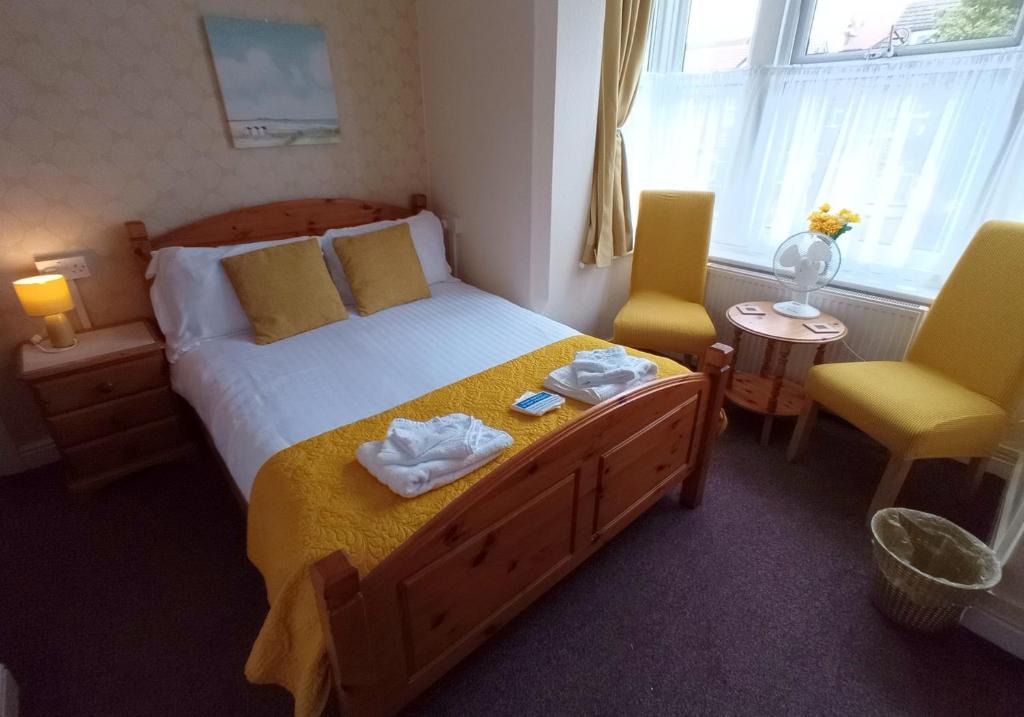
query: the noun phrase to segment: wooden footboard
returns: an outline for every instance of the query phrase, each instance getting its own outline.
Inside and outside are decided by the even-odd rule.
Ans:
[[[705,355],[700,372],[657,381],[601,404],[507,461],[444,509],[366,576],[360,576],[340,550],[316,563],[311,570],[332,667],[334,687],[345,715],[389,715],[401,708],[674,487],[681,484],[680,504],[695,508],[702,499],[712,445],[717,435],[726,376],[731,367],[732,349],[717,343]]]

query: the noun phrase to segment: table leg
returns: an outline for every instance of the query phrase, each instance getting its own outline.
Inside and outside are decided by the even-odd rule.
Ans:
[[[760,376],[766,378],[771,376],[771,371],[775,348],[775,340],[767,339],[762,364],[760,368]]]
[[[770,414],[767,414],[764,419],[759,443],[762,446],[767,446],[770,441],[770,437],[772,429],[774,416]]]
[[[767,446],[770,439],[771,430],[780,392],[783,384],[789,356],[792,345],[782,341],[779,351],[779,364],[773,379],[766,410],[767,414],[763,425],[760,443],[763,446]],[[764,365],[761,370],[764,371]]]
[[[734,359],[733,364],[733,370],[728,371],[727,388],[731,389],[736,372],[735,367],[738,363],[739,350],[743,332],[737,327],[734,332],[733,341],[733,355]]]
[[[813,360],[813,365],[817,365],[822,364],[824,360],[825,352],[827,345],[823,343],[818,346]]]

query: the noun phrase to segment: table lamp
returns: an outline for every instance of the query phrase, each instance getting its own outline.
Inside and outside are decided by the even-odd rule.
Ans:
[[[25,311],[30,316],[44,316],[50,343],[54,349],[64,349],[73,347],[76,343],[73,329],[64,312],[74,309],[74,304],[66,278],[60,274],[45,274],[13,281],[15,292]]]

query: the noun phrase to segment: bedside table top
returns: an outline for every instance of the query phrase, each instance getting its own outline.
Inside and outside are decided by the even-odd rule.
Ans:
[[[147,321],[140,320],[133,322],[77,333],[78,345],[70,350],[53,353],[43,352],[29,342],[22,343],[19,348],[20,364],[20,377],[24,380],[33,380],[111,361],[161,350],[164,344],[155,336]]]

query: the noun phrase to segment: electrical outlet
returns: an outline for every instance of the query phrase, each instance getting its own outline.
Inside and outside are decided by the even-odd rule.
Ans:
[[[77,279],[86,278],[91,276],[86,260],[84,256],[73,256],[44,260],[35,262],[37,270],[41,273],[58,273],[63,275],[68,279]]]

